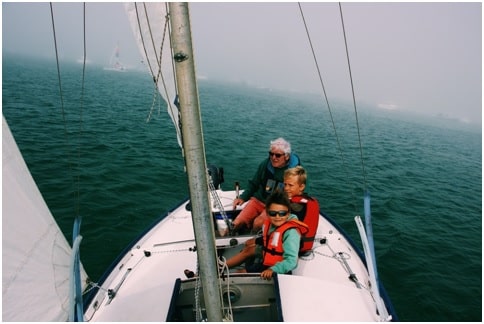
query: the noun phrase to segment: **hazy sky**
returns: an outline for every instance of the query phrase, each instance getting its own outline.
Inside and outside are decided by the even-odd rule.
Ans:
[[[482,8],[479,2],[457,3],[441,2],[376,3],[343,2],[342,6],[356,98],[360,102],[394,108],[404,111],[418,111],[458,118],[462,120],[482,123]],[[195,55],[198,73],[208,78],[244,82],[250,85],[303,92],[321,93],[319,80],[297,3],[291,2],[247,3],[198,2],[190,4]],[[302,5],[328,96],[332,98],[352,99],[338,3],[322,2],[309,2]],[[121,3],[96,3],[88,2],[86,6],[87,58],[95,63],[107,65],[115,47],[119,43],[121,59],[125,64],[134,67],[139,65],[140,58]],[[10,3],[2,2],[2,48],[4,52],[27,53],[38,56],[54,57],[50,7],[48,3]],[[59,54],[66,59],[77,60],[82,58],[83,49],[82,22],[82,3],[53,3]]]

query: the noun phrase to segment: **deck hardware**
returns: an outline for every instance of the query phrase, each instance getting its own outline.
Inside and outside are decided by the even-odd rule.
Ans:
[[[113,299],[116,295],[118,291],[121,286],[132,269],[133,268],[128,268],[123,276],[120,281],[114,289],[108,289],[108,296],[109,298],[107,304],[110,304]]]
[[[349,277],[347,278],[351,279],[349,280],[355,283],[357,288],[361,290],[361,286],[356,276],[352,270],[344,257],[342,252],[338,252],[339,255],[345,267],[349,274]]]

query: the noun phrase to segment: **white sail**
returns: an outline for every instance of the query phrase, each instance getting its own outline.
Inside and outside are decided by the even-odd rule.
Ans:
[[[177,94],[175,80],[174,67],[172,61],[172,55],[167,17],[166,3],[126,3],[125,8],[131,27],[143,61],[149,70],[157,87],[159,92],[166,102],[167,106],[168,112],[176,129],[178,142],[179,146],[182,147],[181,133],[179,122],[179,114],[178,109],[174,103]]]
[[[70,263],[71,259],[71,249],[49,210],[24,161],[4,117],[2,127],[3,178],[2,183],[2,201],[2,321],[66,321],[68,317]],[[86,274],[81,268],[82,282],[85,282]]]

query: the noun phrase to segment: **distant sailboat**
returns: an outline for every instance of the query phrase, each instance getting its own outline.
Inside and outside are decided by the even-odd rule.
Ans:
[[[90,60],[86,57],[86,58],[83,56],[76,60],[77,63],[82,64],[90,64],[93,62]]]
[[[120,58],[120,49],[118,44],[117,44],[110,59],[109,66],[104,68],[105,70],[109,70],[121,72],[125,72],[126,71],[126,67],[121,63]]]

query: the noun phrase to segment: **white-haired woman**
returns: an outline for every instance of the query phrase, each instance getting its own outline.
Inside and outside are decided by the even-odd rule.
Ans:
[[[265,203],[266,199],[275,189],[284,190],[284,170],[294,167],[301,164],[299,158],[296,154],[291,152],[291,144],[283,138],[278,138],[270,142],[269,151],[269,156],[262,161],[252,179],[248,181],[248,186],[240,196],[240,197],[234,200],[233,207],[235,209],[237,205],[241,205],[248,200],[247,204],[237,217],[233,220],[234,231],[245,225],[249,229],[255,232],[260,230],[267,216],[265,212]]]

